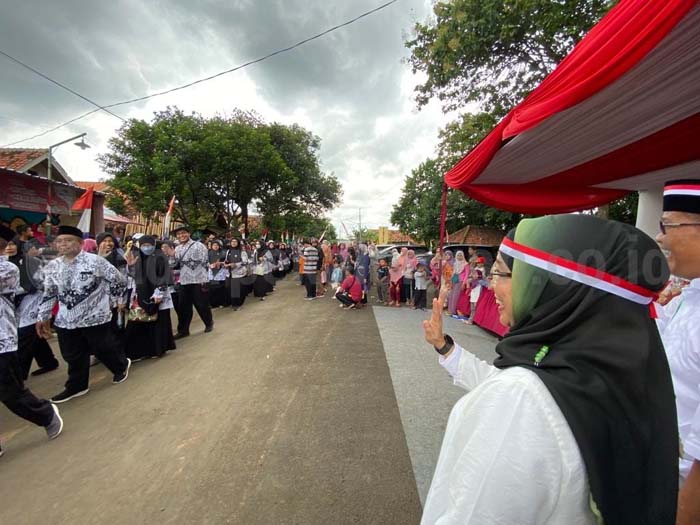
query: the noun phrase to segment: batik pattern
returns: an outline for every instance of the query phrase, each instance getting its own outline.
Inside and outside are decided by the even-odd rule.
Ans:
[[[208,250],[204,244],[191,240],[184,244],[178,245],[175,249],[175,256],[180,265],[180,285],[207,283],[209,281],[208,274],[209,265],[208,254]]]
[[[19,269],[15,265],[11,263],[4,256],[0,258],[0,353],[4,353],[16,351],[18,342],[17,323],[14,304],[14,295],[19,285]]]
[[[103,324],[111,320],[111,304],[122,302],[126,288],[126,279],[116,268],[103,258],[93,254],[82,252],[69,264],[61,257],[49,263],[45,269],[44,292],[39,308],[39,320],[50,320],[53,306],[58,300],[59,310],[55,322],[56,326],[67,329],[81,328]]]

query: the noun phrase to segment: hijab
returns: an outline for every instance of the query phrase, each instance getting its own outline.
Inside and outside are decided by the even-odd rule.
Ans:
[[[398,250],[394,247],[391,251],[392,257],[391,261],[391,265],[392,267],[399,264],[399,262],[400,256]]]
[[[139,304],[149,315],[158,312],[158,306],[153,303],[151,298],[156,288],[161,288],[166,286],[171,283],[171,271],[167,259],[161,250],[156,250],[149,255],[147,255],[139,248],[139,256],[135,266],[135,278],[136,290]],[[139,242],[139,246],[150,245],[156,246],[154,237],[146,235],[140,237]]]
[[[499,356],[493,364],[499,368],[521,366],[534,372],[545,385],[560,408],[576,440],[586,467],[593,500],[607,525],[675,523],[678,485],[678,437],[674,392],[665,352],[648,304],[638,303],[602,289],[599,280],[590,285],[559,275],[563,266],[551,264],[557,254],[567,264],[573,261],[606,275],[651,295],[662,290],[669,277],[669,271],[665,258],[654,240],[632,226],[589,216],[570,214],[523,220],[501,245],[501,256],[512,271],[512,302],[515,323],[496,349]],[[546,270],[523,260],[523,252],[508,248],[507,243],[544,253],[549,265]]]
[[[104,239],[109,238],[114,242],[114,247],[111,253],[104,258],[111,264],[118,269],[123,270],[127,264],[125,259],[119,252],[119,244],[117,240],[112,233],[106,232],[102,232],[96,236],[96,242],[98,246],[102,243]]]
[[[242,260],[242,251],[241,244],[240,240],[236,238],[232,238],[230,242],[230,247],[226,255],[226,262],[230,264],[231,263],[240,263]],[[235,246],[233,245],[235,241]]]
[[[415,255],[415,251],[410,249],[407,251],[406,258],[406,266],[411,269],[415,271],[418,260]]]
[[[402,278],[403,273],[400,266],[397,264],[392,263],[392,264],[389,271],[390,277],[390,281],[392,282],[396,282],[401,278]]]
[[[212,249],[211,247],[208,251],[208,259],[210,264],[218,262],[222,259],[224,255],[222,252],[222,244],[220,240],[216,239],[211,242]],[[213,249],[214,244],[218,246],[218,249]]]
[[[468,263],[462,250],[456,252],[456,255],[454,263],[454,274],[461,274],[468,265]]]

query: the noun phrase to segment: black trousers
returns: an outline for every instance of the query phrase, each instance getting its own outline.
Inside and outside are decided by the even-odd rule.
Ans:
[[[304,284],[306,288],[307,294],[306,298],[316,297],[316,273],[312,274],[304,274]]]
[[[126,357],[123,349],[116,344],[109,322],[104,324],[88,327],[71,329],[57,328],[58,337],[61,353],[68,366],[68,378],[65,384],[66,391],[73,393],[87,389],[89,382],[90,355],[94,354],[114,375],[124,372],[127,365]]]
[[[414,306],[417,308],[426,308],[426,297],[427,291],[423,290],[415,289],[414,302]]]
[[[23,379],[26,380],[29,374],[32,362],[35,358],[40,368],[56,368],[59,364],[50,346],[46,340],[38,336],[35,325],[24,326],[18,329],[18,350],[17,354],[21,366]]]
[[[337,292],[336,298],[342,303],[347,306],[354,305],[352,304],[357,304],[350,296],[342,292],[338,293]]]
[[[46,426],[51,423],[54,415],[53,409],[49,401],[37,398],[31,391],[24,386],[20,361],[17,352],[0,353],[0,401],[12,412],[18,416],[39,426]]]
[[[206,327],[211,326],[213,322],[208,293],[208,286],[205,282],[204,284],[194,284],[180,285],[178,293],[178,325],[177,332],[181,334],[188,334],[193,314],[193,305]]]

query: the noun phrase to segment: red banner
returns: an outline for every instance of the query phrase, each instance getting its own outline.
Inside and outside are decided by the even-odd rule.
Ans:
[[[17,210],[45,213],[46,209],[48,192],[48,180],[40,177],[0,169],[0,206]],[[69,213],[72,205],[78,196],[84,191],[80,188],[57,183],[52,184],[52,213]]]

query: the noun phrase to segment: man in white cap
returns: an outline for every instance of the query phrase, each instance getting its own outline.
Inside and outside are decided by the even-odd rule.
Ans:
[[[657,240],[666,252],[671,273],[675,276],[690,280],[690,285],[684,289],[681,294],[664,307],[659,309],[658,325],[667,354],[674,385],[680,437],[682,447],[679,467],[681,480],[677,524],[700,523],[700,180],[677,180],[666,183],[664,190],[663,213]]]
[[[47,339],[51,336],[50,323],[53,306],[58,300],[59,308],[55,321],[61,354],[68,365],[68,377],[64,391],[51,398],[52,402],[61,403],[88,393],[90,361],[92,353],[113,373],[113,383],[120,383],[126,380],[131,362],[125,355],[123,348],[116,344],[110,325],[112,315],[111,304],[116,304],[123,308],[126,279],[118,270],[103,257],[82,251],[82,231],[72,226],[59,226],[57,241],[59,256],[48,264],[45,269],[43,297],[39,307],[37,333]]]
[[[20,273],[18,267],[8,261],[4,253],[8,240],[0,236],[0,401],[12,412],[22,418],[46,429],[49,440],[57,437],[63,429],[63,423],[57,408],[46,400],[38,398],[23,384],[23,372],[17,352],[18,348],[18,324],[14,302],[14,295],[20,283]],[[4,453],[0,445],[0,456]]]

